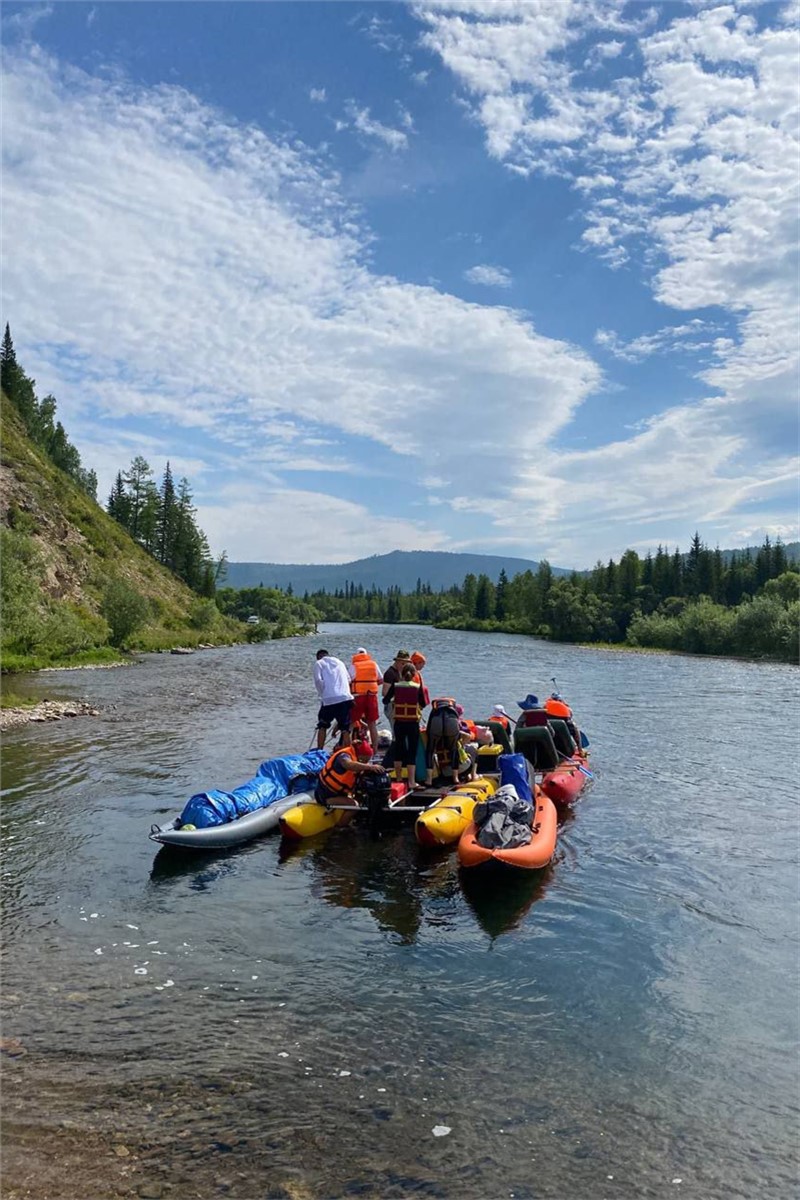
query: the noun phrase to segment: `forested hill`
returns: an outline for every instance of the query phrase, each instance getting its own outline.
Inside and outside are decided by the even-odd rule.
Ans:
[[[2,393],[2,446],[0,466],[0,540],[2,544],[2,670],[30,669],[44,665],[118,658],[120,645],[148,649],[242,639],[243,625],[219,614],[213,601],[199,596],[151,556],[97,504],[80,481],[70,476],[29,436],[18,410]]]
[[[246,562],[228,562],[225,584],[235,589],[262,586],[285,589],[290,585],[295,594],[312,593],[323,591],[332,592],[349,584],[382,590],[399,587],[403,592],[414,591],[418,579],[436,591],[463,584],[464,576],[485,574],[496,584],[503,569],[509,578],[529,570],[536,573],[539,562],[516,557],[428,551],[394,551],[342,564],[317,565]],[[553,574],[558,576],[571,574],[563,568],[552,567]]]

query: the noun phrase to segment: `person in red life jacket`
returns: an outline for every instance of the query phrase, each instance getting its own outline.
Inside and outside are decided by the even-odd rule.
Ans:
[[[383,676],[375,660],[371,658],[365,648],[359,647],[353,657],[348,671],[351,682],[351,689],[354,699],[352,714],[352,721],[365,721],[368,728],[370,740],[373,746],[377,747],[379,710],[378,694],[382,684]]]
[[[400,681],[403,668],[410,662],[410,653],[406,650],[399,650],[393,662],[384,673],[383,677],[382,694],[384,711],[389,721],[393,721],[392,703],[387,698],[390,686]]]
[[[394,759],[395,779],[400,781],[402,774],[402,767],[406,767],[409,791],[420,785],[416,785],[416,761],[420,732],[419,724],[423,706],[422,699],[422,688],[416,677],[417,671],[410,661],[403,669],[400,681],[390,684],[386,702],[393,704],[394,720]]]
[[[383,773],[382,765],[370,761],[372,756],[372,747],[369,743],[358,742],[351,745],[342,746],[334,750],[321,770],[315,787],[314,796],[316,802],[328,808],[332,800],[342,800],[351,796],[359,773]]]
[[[419,651],[415,651],[411,653],[410,661],[416,669],[416,678],[421,686],[422,692],[422,707],[425,708],[430,704],[430,694],[424,682],[421,672],[426,665],[426,656]]]

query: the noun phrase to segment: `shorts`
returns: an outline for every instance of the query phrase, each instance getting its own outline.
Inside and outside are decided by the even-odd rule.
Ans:
[[[350,729],[353,700],[351,699],[327,705],[323,705],[319,708],[317,729],[328,729],[335,720],[340,730],[345,731]]]
[[[379,710],[377,694],[373,693],[356,695],[353,702],[352,718],[353,722],[363,720],[369,723],[373,722],[377,723],[379,716]]]
[[[413,766],[416,762],[420,733],[418,722],[408,721],[396,721],[394,725],[394,761],[398,761],[404,766]]]

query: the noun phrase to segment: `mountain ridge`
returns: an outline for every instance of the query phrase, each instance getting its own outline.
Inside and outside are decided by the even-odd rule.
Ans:
[[[435,591],[462,584],[466,574],[485,574],[496,584],[501,570],[505,569],[508,579],[527,570],[537,572],[541,562],[518,557],[443,551],[394,551],[337,564],[268,563],[253,561],[228,562],[224,586],[238,589],[262,586],[284,590],[290,586],[295,593],[326,591],[331,592],[350,584],[381,590],[397,587],[404,591],[413,591],[418,580]],[[800,557],[800,542],[785,544],[786,555],[796,562]],[[721,551],[726,560],[734,553],[757,552],[758,546]],[[551,566],[554,576],[568,576],[574,573],[572,568]],[[584,569],[576,572],[580,575],[589,573]]]

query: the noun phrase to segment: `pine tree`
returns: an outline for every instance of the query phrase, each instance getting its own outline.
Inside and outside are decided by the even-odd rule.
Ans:
[[[167,461],[160,488],[157,524],[157,555],[160,562],[175,570],[177,554],[178,509],[174,484],[169,461]],[[188,482],[184,481],[185,485],[188,491]]]
[[[142,456],[136,456],[132,461],[130,468],[123,478],[127,489],[130,503],[128,530],[136,540],[140,540],[140,531],[141,515],[145,500],[147,484],[151,482],[152,472],[150,466]]]
[[[505,618],[507,614],[508,602],[508,582],[507,575],[504,568],[501,568],[496,589],[495,604],[495,616],[497,620],[502,622]]]

